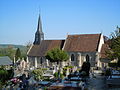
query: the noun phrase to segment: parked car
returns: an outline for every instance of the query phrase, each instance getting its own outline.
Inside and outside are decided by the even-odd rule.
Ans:
[[[117,86],[115,85],[119,86],[120,84],[120,71],[114,70],[112,70],[112,75],[110,75],[107,79],[107,85],[110,86]]]

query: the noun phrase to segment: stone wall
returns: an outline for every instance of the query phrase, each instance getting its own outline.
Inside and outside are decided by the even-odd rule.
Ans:
[[[71,52],[67,53],[69,54],[69,60],[68,61],[69,65],[74,66],[81,67],[84,61],[85,62],[86,61],[86,57],[88,54],[90,65],[91,63],[91,67],[94,67],[96,62],[96,52]],[[74,55],[74,60],[75,61],[71,60],[72,59],[71,56],[72,55]]]

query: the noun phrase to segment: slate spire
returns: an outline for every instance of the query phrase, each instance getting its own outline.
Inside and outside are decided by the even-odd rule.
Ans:
[[[39,15],[38,22],[37,31],[43,32],[42,31],[42,26],[40,14]]]
[[[39,13],[38,23],[37,30],[35,34],[35,40],[33,44],[35,45],[39,45],[40,44],[43,39],[44,41],[44,33],[42,31],[42,24],[40,15]]]

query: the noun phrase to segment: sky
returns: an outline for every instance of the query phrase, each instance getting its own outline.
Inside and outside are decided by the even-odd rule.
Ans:
[[[120,28],[120,0],[0,0],[0,44],[17,44],[24,45],[28,43],[28,42],[32,42],[34,41],[35,33],[37,29],[38,18],[39,14],[40,13],[42,21],[42,27],[45,37],[45,39],[50,39],[48,40],[55,39],[64,39],[66,38],[68,34],[90,34],[103,33],[104,35],[109,37],[110,33],[115,31],[117,24]]]

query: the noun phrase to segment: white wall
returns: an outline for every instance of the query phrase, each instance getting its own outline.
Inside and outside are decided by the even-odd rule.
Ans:
[[[100,60],[100,55],[99,57],[101,50],[102,46],[104,43],[104,37],[102,33],[100,39],[100,40],[98,48],[98,55],[96,59],[97,63],[97,67],[103,68],[102,67],[102,62]]]
[[[101,35],[98,48],[98,52],[100,52],[103,44],[104,44],[104,38],[102,33]]]

